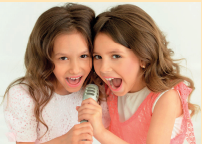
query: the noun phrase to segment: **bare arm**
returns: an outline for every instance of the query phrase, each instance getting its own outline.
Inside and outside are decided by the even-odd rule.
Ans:
[[[16,142],[16,144],[35,144],[35,142]]]
[[[61,136],[44,143],[42,144],[80,144],[78,143],[87,144],[92,144],[93,138],[92,139],[93,133],[93,129],[90,123],[89,122],[85,122],[85,123],[78,124],[76,125],[70,130],[65,134]],[[16,144],[35,144],[35,142],[16,142]],[[81,141],[85,139],[88,141]]]
[[[65,135],[58,137],[47,142],[43,143],[44,144],[57,144],[55,143],[59,144],[62,144],[62,142],[65,138],[64,137]],[[35,142],[16,142],[16,144],[35,144]]]
[[[146,144],[170,144],[171,136],[175,120],[178,117],[182,114],[182,111],[180,98],[176,90],[170,90],[169,91],[162,95],[160,99],[158,101],[154,109],[154,110],[151,121],[147,137],[147,141]]]
[[[129,144],[123,140],[115,135],[108,130],[106,129],[102,131],[100,135],[95,137],[101,144]]]
[[[65,135],[63,135],[61,136],[56,138],[42,144],[57,144],[55,143],[59,144],[62,144],[62,140],[63,142],[65,138],[64,139]],[[35,144],[35,142],[16,142],[16,144]]]

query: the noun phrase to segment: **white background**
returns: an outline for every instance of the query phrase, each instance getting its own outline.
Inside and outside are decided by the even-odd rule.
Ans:
[[[169,42],[170,42],[169,47],[173,49],[175,53],[174,58],[187,58],[180,64],[188,69],[183,68],[181,73],[193,79],[196,88],[191,97],[191,102],[197,104],[201,106],[201,3],[197,2],[189,3],[185,2],[175,3],[150,3],[146,2],[142,3],[136,2],[131,3],[140,7],[148,13],[154,20],[160,28],[166,35]],[[36,21],[39,16],[45,11],[50,8],[54,6],[60,6],[64,3],[47,3],[49,2],[41,3],[5,3],[1,2],[0,5],[0,95],[3,96],[6,89],[9,84],[14,80],[24,75],[25,71],[24,64],[24,55],[29,36]],[[96,3],[91,2],[85,3],[80,3],[86,5],[94,9],[97,15],[98,14],[118,4],[122,4],[124,3],[106,2]],[[0,107],[0,144],[9,144],[5,134],[8,130],[4,120],[3,111],[2,105]],[[197,142],[197,144],[201,143],[201,113],[197,114],[199,115],[193,117],[192,119]],[[98,144],[100,143],[94,140],[94,144]],[[0,101],[1,103],[2,97],[0,97]]]

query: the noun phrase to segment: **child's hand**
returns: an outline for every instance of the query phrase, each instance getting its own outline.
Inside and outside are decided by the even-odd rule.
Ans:
[[[92,144],[93,140],[93,129],[90,123],[89,122],[85,122],[85,123],[78,124],[71,128],[68,132],[67,134],[66,132],[66,140],[64,140],[65,142],[65,144],[78,144],[82,143],[83,144]],[[82,141],[82,140],[86,140],[87,141]]]
[[[93,128],[93,135],[96,137],[101,134],[104,129],[105,131],[105,129],[102,123],[102,109],[100,105],[94,100],[91,98],[84,100],[81,105],[80,107],[77,107],[78,115],[78,121],[84,120],[88,120],[88,122],[90,122]]]

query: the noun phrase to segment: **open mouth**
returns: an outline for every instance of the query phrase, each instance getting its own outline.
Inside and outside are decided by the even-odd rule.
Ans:
[[[106,78],[106,79],[108,83],[108,84],[113,91],[119,91],[121,89],[122,85],[122,79],[120,78]]]
[[[77,76],[79,77],[73,77],[75,78],[69,77],[66,78],[67,84],[71,87],[75,87],[79,86],[81,82],[82,76]]]

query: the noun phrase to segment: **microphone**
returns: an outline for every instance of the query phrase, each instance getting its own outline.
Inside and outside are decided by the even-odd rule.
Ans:
[[[97,85],[93,84],[88,84],[85,89],[83,96],[83,100],[90,98],[94,99],[97,103],[97,101],[99,96],[99,89]],[[87,120],[83,120],[79,123],[88,122]]]

